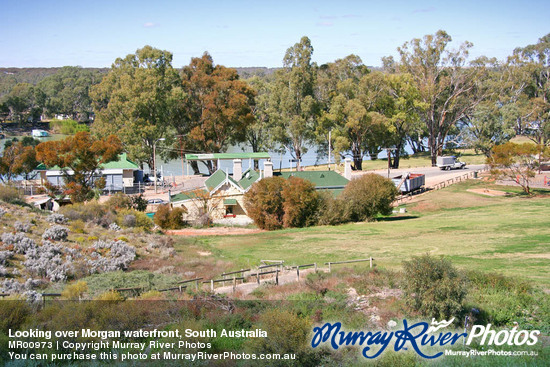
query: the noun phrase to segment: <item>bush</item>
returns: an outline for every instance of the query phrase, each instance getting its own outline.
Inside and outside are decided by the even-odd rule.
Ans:
[[[84,281],[78,281],[78,282],[66,286],[65,288],[62,292],[62,297],[66,299],[73,300],[80,300],[84,294],[88,291],[88,287],[86,282]]]
[[[23,263],[30,274],[37,276],[48,278],[51,282],[65,281],[70,273],[74,270],[70,261],[63,261],[63,247],[45,240],[42,245],[26,253],[26,261]]]
[[[244,203],[249,217],[254,220],[255,224],[262,229],[273,230],[282,228],[283,224],[284,209],[283,205],[284,201],[282,194],[286,181],[280,177],[265,178],[253,184],[250,190],[244,196]]]
[[[145,213],[138,211],[134,209],[123,210],[119,211],[117,218],[117,223],[122,227],[141,228],[145,230],[150,230],[153,226],[153,221]]]
[[[349,205],[349,219],[355,222],[359,221],[372,220],[377,214],[388,215],[392,213],[392,204],[398,195],[398,191],[391,180],[376,174],[366,174],[358,178],[351,180],[343,191],[341,199]]]
[[[346,223],[350,221],[351,214],[350,213],[350,207],[346,201],[340,196],[339,198],[335,198],[331,192],[327,191],[322,191],[320,194],[320,200],[318,212],[317,225],[336,225]]]
[[[16,223],[15,221],[14,227],[17,232],[22,232],[26,233],[29,232],[31,225],[30,223],[25,223],[18,221]]]
[[[270,177],[256,182],[244,196],[246,210],[248,214],[260,228],[270,230],[293,227],[302,227],[315,224],[317,220],[317,211],[320,202],[319,195],[315,190],[314,185],[306,180],[296,177],[292,177],[287,180],[280,177]]]
[[[115,212],[121,209],[131,209],[132,207],[132,198],[124,194],[119,192],[110,197],[105,203],[105,206],[110,210]]]
[[[7,203],[15,203],[20,201],[24,199],[23,198],[17,188],[10,186],[4,185],[0,185],[0,200],[1,200]]]
[[[451,263],[443,258],[436,259],[426,255],[419,257],[413,257],[412,260],[403,262],[404,273],[405,273],[403,289],[406,303],[415,310],[426,316],[447,319],[458,314],[462,308],[462,303],[467,292],[466,287],[466,280]]]
[[[304,227],[316,224],[317,220],[317,213],[320,201],[319,195],[315,190],[315,185],[309,181],[296,177],[290,177],[287,181],[281,194],[284,200],[283,205],[284,214],[283,217],[283,225],[285,228],[294,227]]]
[[[13,245],[13,251],[18,254],[24,254],[28,251],[36,247],[35,241],[30,238],[26,237],[24,233],[19,232],[14,234],[12,233],[2,233],[1,239],[4,245]]]
[[[58,225],[54,225],[46,230],[41,237],[45,240],[61,241],[65,241],[67,239],[68,235],[68,228]]]
[[[136,210],[141,212],[145,212],[148,205],[148,203],[146,199],[144,198],[142,194],[135,196],[132,197],[132,208]]]
[[[46,221],[51,223],[58,224],[65,224],[69,221],[68,220],[63,214],[53,213],[46,218]]]
[[[169,204],[165,204],[159,206],[154,216],[154,222],[159,226],[164,229],[179,229],[185,227],[186,223],[183,219],[183,214],[188,213],[184,207],[177,207],[172,209]]]

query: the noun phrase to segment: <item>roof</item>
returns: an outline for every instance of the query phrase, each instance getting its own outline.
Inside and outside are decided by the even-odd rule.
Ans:
[[[204,189],[198,189],[200,190],[196,190],[184,192],[179,193],[171,196],[170,199],[171,202],[176,202],[188,200],[193,199],[197,197],[197,191],[202,192],[208,195],[208,191]]]
[[[205,185],[208,189],[210,191],[214,190],[217,187],[223,182],[224,182],[227,176],[226,172],[220,169],[219,169],[211,175],[205,182]]]
[[[222,160],[239,159],[270,159],[271,157],[268,152],[241,152],[239,153],[220,153],[198,154],[186,154],[185,157],[188,160],[205,160],[218,159]]]
[[[244,172],[242,177],[240,181],[238,182],[239,186],[245,190],[247,189],[255,182],[260,178],[260,173],[252,169],[248,169],[248,170]]]
[[[290,177],[298,177],[307,180],[311,182],[315,185],[316,189],[320,189],[329,188],[329,189],[344,188],[349,181],[338,173],[334,171],[297,171],[295,172],[277,172],[273,174],[276,176],[280,176],[286,179]]]
[[[129,160],[126,153],[123,153],[118,156],[118,161],[112,161],[101,165],[101,169],[127,169],[138,170],[139,166],[135,163]],[[36,170],[61,171],[60,167],[56,166],[48,168],[41,162],[36,168]]]
[[[103,164],[102,165],[102,169],[135,169],[135,170],[139,169],[139,166],[135,163],[129,160],[126,153],[123,153],[119,155],[119,159],[117,161],[113,161]]]

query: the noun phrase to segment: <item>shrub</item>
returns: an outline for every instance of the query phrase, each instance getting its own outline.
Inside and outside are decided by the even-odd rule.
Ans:
[[[36,243],[31,239],[27,237],[24,233],[19,232],[14,234],[12,233],[4,233],[1,238],[2,242],[6,245],[12,245],[15,253],[20,254],[24,254],[28,251],[36,247]]]
[[[311,323],[307,318],[302,318],[291,312],[285,310],[273,309],[265,312],[259,317],[259,324],[262,330],[267,332],[268,338],[258,338],[249,342],[248,346],[251,351],[255,353],[278,353],[282,354],[289,353],[294,353],[298,356],[294,364],[297,365],[317,365],[312,359],[315,355],[309,346],[309,334],[311,330]],[[276,365],[289,365],[281,360],[281,363]]]
[[[110,197],[105,203],[105,206],[110,210],[115,212],[121,209],[128,209],[132,208],[132,198],[124,194],[119,192]]]
[[[12,251],[0,251],[0,265],[7,265],[9,259],[13,258],[14,252]]]
[[[273,230],[282,228],[283,224],[284,209],[283,205],[284,201],[282,194],[286,181],[280,177],[269,177],[261,180],[253,184],[250,190],[244,196],[244,203],[249,217],[253,219],[256,225],[262,229]]]
[[[73,221],[70,226],[71,230],[76,233],[86,233],[85,228],[85,222],[79,219],[74,221]]]
[[[283,217],[283,225],[285,228],[294,227],[304,227],[314,225],[317,220],[317,213],[320,201],[319,195],[315,190],[315,185],[309,181],[296,177],[290,177],[287,181],[283,189],[281,194],[284,200],[283,205],[284,214]]]
[[[179,229],[187,225],[183,218],[183,214],[188,213],[184,207],[177,207],[172,209],[169,204],[165,204],[159,206],[155,214],[154,219],[155,224],[159,226],[164,229]]]
[[[109,225],[109,229],[116,232],[121,230],[121,227],[116,223],[112,223]]]
[[[46,230],[41,237],[45,240],[61,241],[65,241],[67,239],[68,235],[68,228],[58,225],[54,225]]]
[[[26,233],[30,230],[31,224],[29,223],[25,223],[18,221],[16,223],[15,221],[14,227],[17,232],[22,232]]]
[[[0,200],[1,200],[7,203],[14,203],[14,202],[23,200],[22,196],[17,188],[10,186],[4,185],[0,185]]]
[[[89,127],[85,124],[81,123],[71,119],[65,120],[52,120],[50,123],[50,127],[54,132],[66,135],[72,135],[78,132],[85,131],[89,131]]]
[[[117,224],[124,228],[141,228],[145,230],[150,230],[153,226],[153,222],[145,213],[132,209],[126,209],[118,211],[117,220]]]
[[[109,212],[105,206],[96,201],[92,201],[85,204],[80,203],[64,206],[60,208],[59,212],[69,219],[74,220],[80,219],[86,222],[93,222],[106,228],[112,221],[105,225],[101,221],[104,216]]]
[[[26,253],[26,261],[23,263],[30,274],[48,278],[51,282],[65,281],[73,269],[70,261],[63,261],[63,247],[60,245],[52,243],[48,241],[44,241],[42,245]]]
[[[68,220],[63,214],[53,213],[46,218],[46,221],[51,223],[58,224],[65,224],[69,221]]]
[[[78,281],[78,282],[66,286],[64,290],[62,292],[62,297],[66,299],[75,300],[80,300],[84,294],[88,291],[88,287],[86,282],[84,281]]]
[[[0,218],[6,214],[7,212],[5,209],[0,207]]]
[[[358,178],[350,181],[347,185],[342,194],[341,200],[349,204],[349,208],[350,220],[355,222],[360,221],[370,220],[378,214],[387,215],[391,214],[392,210],[391,205],[398,195],[398,191],[391,180],[376,174],[366,174]]]
[[[132,261],[135,259],[136,255],[135,248],[126,244],[124,241],[111,241],[107,242],[103,241],[96,241],[91,248],[95,251],[91,254],[93,259],[88,261],[89,271],[90,273],[115,271],[120,270],[126,270]],[[102,255],[103,252],[108,252],[104,255]]]
[[[331,192],[327,191],[320,192],[320,197],[317,221],[317,225],[335,225],[350,222],[350,207],[346,201],[341,196],[335,199]]]
[[[145,212],[148,205],[148,203],[146,199],[144,198],[142,194],[135,196],[132,197],[132,208],[138,211]]]
[[[405,275],[404,280],[404,294],[406,303],[416,311],[420,312],[426,316],[449,319],[452,316],[456,315],[462,310],[462,302],[467,293],[466,286],[466,280],[450,262],[443,258],[435,259],[426,254],[420,257],[413,257],[412,260],[403,262],[403,266]]]

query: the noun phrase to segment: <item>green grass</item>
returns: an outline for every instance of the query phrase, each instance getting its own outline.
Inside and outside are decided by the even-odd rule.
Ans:
[[[495,186],[473,181],[468,182],[427,194],[406,205],[408,213],[403,215],[373,222],[275,231],[243,236],[213,237],[202,237],[197,242],[215,255],[240,266],[258,263],[261,259],[282,260],[289,264],[323,263],[329,261],[335,261],[374,257],[377,266],[393,269],[401,268],[402,261],[424,253],[447,256],[455,265],[467,269],[498,273],[527,279],[546,288],[550,287],[548,260],[550,256],[550,195],[528,198],[518,195],[510,197],[490,197],[466,191],[468,188],[483,187],[503,189],[514,192],[516,188]]]

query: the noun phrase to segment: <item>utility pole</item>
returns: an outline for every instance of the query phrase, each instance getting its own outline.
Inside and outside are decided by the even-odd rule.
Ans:
[[[328,149],[328,170],[330,170],[331,158],[331,129],[329,130]]]
[[[163,141],[166,139],[164,138],[160,138],[156,140],[155,141],[153,145],[153,156],[154,180],[154,184],[155,194],[157,194],[157,180],[156,161],[156,143],[159,141]]]

